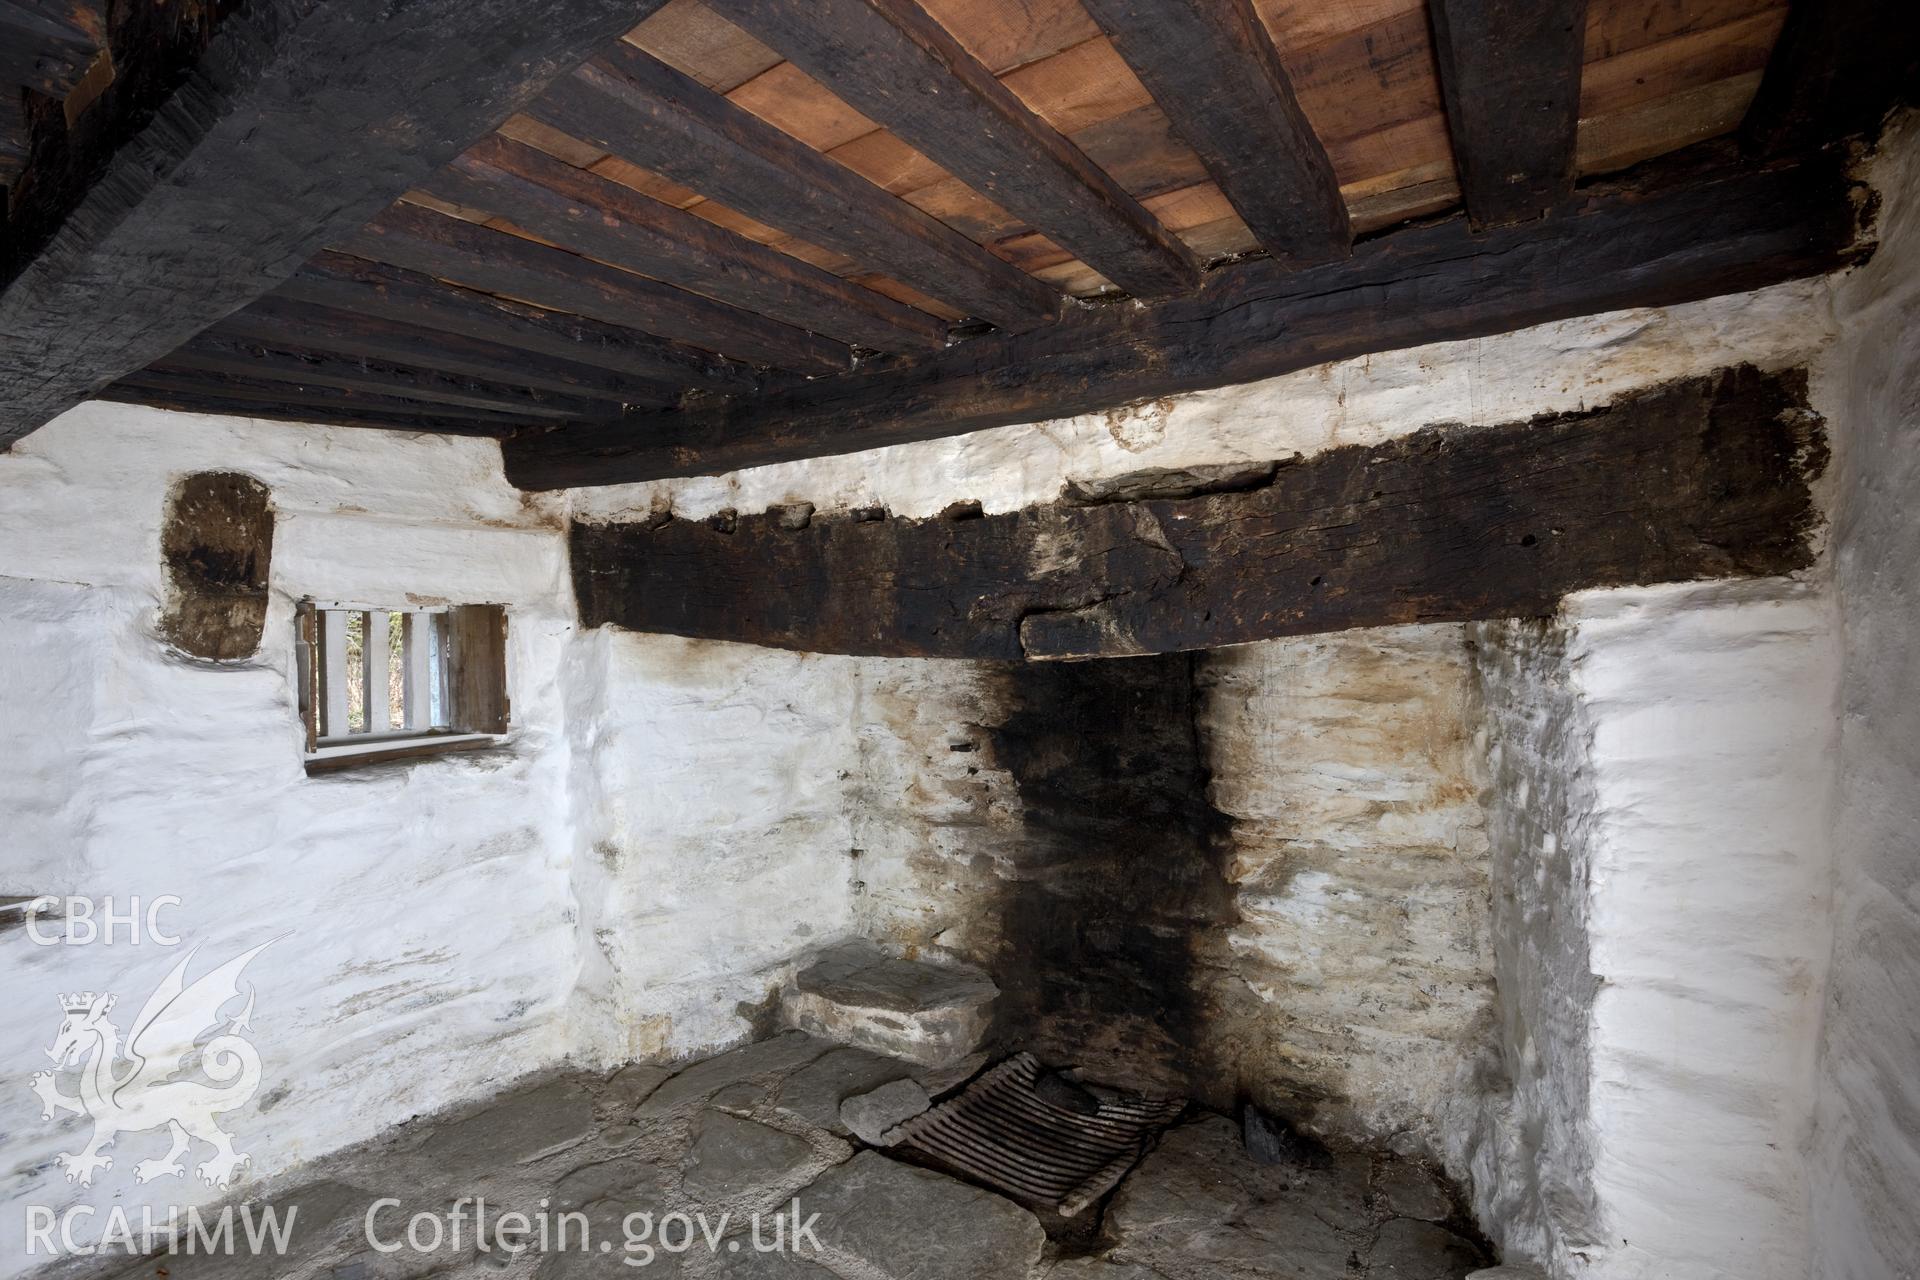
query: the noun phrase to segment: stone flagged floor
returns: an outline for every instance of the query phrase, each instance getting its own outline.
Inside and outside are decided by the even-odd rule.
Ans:
[[[293,1246],[284,1258],[164,1256],[130,1266],[65,1268],[58,1275],[118,1280],[585,1280],[592,1277],[670,1277],[703,1280],[1455,1280],[1489,1264],[1474,1245],[1446,1228],[1456,1210],[1444,1185],[1417,1164],[1383,1153],[1339,1154],[1315,1167],[1255,1164],[1232,1120],[1205,1112],[1170,1129],[1106,1202],[1069,1221],[1042,1217],[993,1192],[863,1145],[840,1122],[840,1103],[894,1081],[912,1080],[937,1097],[981,1070],[984,1058],[940,1070],[789,1032],[679,1069],[634,1065],[605,1078],[570,1072],[529,1081],[485,1103],[401,1127],[377,1142],[319,1161],[292,1190],[263,1184],[264,1203],[299,1206]],[[588,1252],[477,1250],[469,1214],[457,1246],[446,1237],[451,1207],[463,1197],[484,1197],[491,1222],[507,1211],[584,1214],[592,1233]],[[629,1250],[623,1224],[636,1212],[658,1221],[674,1211],[704,1214],[713,1249],[694,1223],[691,1248],[668,1253],[653,1232]],[[428,1214],[443,1236],[438,1249],[375,1250],[362,1228],[369,1206],[384,1196],[402,1201],[374,1220],[381,1240],[402,1243],[412,1214]],[[762,1244],[792,1233],[795,1201],[822,1249],[801,1254],[756,1252],[749,1220],[759,1213]]]

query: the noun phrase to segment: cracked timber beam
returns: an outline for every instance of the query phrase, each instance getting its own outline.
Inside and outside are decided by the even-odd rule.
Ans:
[[[1807,407],[1805,372],[1766,373],[1744,366],[1627,395],[1605,408],[1489,427],[1434,426],[1374,447],[1352,446],[1230,474],[1148,473],[1090,491],[1073,485],[1060,502],[984,516],[975,502],[928,519],[893,519],[872,511],[804,519],[801,511],[607,525],[576,524],[570,535],[581,623],[818,652],[887,656],[1063,659],[1179,651],[1355,627],[1548,615],[1566,593],[1585,588],[1792,572],[1812,562],[1808,538],[1818,519],[1808,485],[1825,463],[1822,423]]]

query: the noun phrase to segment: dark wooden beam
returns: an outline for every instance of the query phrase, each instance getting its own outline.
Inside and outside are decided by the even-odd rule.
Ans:
[[[77,23],[71,6],[42,3],[37,0],[0,0],[0,85],[24,86],[56,99],[63,98],[85,74],[99,51],[100,39]]]
[[[309,0],[251,0],[224,17],[195,63],[158,69],[169,95],[130,119],[125,143],[77,168],[84,194],[58,201],[59,230],[12,261],[0,302],[0,447],[122,377],[153,362],[204,328],[273,288],[322,246],[339,239],[514,113],[546,84],[659,7],[661,0]]]
[[[1808,485],[1826,457],[1821,424],[1807,407],[1805,371],[1766,375],[1748,366],[1625,396],[1605,408],[1483,428],[1436,426],[1375,446],[1346,446],[1237,477],[1230,491],[1179,497],[1151,496],[1166,473],[1139,475],[1082,505],[1067,501],[1001,514],[909,519],[816,516],[800,529],[778,512],[724,520],[574,525],[571,537],[575,590],[583,623],[820,652],[952,658],[1087,658],[1189,650],[1346,628],[1550,614],[1565,593],[1586,588],[1791,572],[1813,563],[1808,537],[1820,520]]]
[[[795,326],[880,351],[939,349],[946,344],[947,323],[704,219],[498,135],[480,142],[423,185],[425,192],[454,204],[491,213],[533,233],[598,260]]]
[[[523,417],[452,409],[403,400],[332,389],[290,392],[283,384],[140,371],[101,390],[95,398],[187,412],[255,418],[296,423],[381,428],[393,430],[502,437],[527,420]]]
[[[1761,84],[1741,129],[1743,142],[1752,153],[1769,156],[1803,151],[1853,134],[1873,131],[1893,105],[1920,101],[1920,24],[1910,0],[1800,0],[1792,5]]]
[[[1348,214],[1331,161],[1300,106],[1266,27],[1249,0],[1086,0],[1087,7],[1262,245],[1275,258],[1303,266],[1347,257],[1352,237]]]
[[[1201,269],[1190,251],[1108,175],[1022,102],[914,0],[711,0],[712,7],[787,57],[868,118],[884,126],[956,177],[1047,235],[1137,298],[1158,298],[1185,292],[1198,285]]]
[[[1578,116],[1586,27],[1586,0],[1429,0],[1436,56],[1457,169],[1468,213],[1479,226],[1490,226],[1539,218],[1570,197],[1574,183]]]
[[[580,316],[540,308],[452,285],[423,274],[344,254],[323,251],[270,295],[452,334],[628,375],[642,382],[710,391],[746,392],[763,386],[764,378],[751,367],[641,331]]]
[[[322,352],[492,381],[509,371],[516,383],[534,389],[609,403],[663,406],[676,402],[683,388],[531,353],[514,348],[374,317],[267,297],[207,330],[204,336],[285,349]]]
[[[528,387],[451,375],[442,371],[288,346],[235,339],[219,333],[216,326],[148,368],[150,372],[212,373],[253,380],[366,392],[454,408],[517,413],[528,419],[619,419],[624,411],[621,404],[554,394]]]
[[[1475,232],[1460,218],[1364,242],[1348,262],[1297,271],[1255,261],[1219,270],[1199,294],[1153,307],[1096,308],[1029,335],[980,337],[929,357],[896,359],[855,375],[820,379],[770,395],[724,399],[667,412],[634,414],[617,433],[585,424],[510,441],[504,454],[510,480],[525,488],[556,488],[696,475],[929,439],[1101,410],[1152,398],[1275,376],[1324,362],[1422,344],[1476,337],[1615,308],[1673,304],[1830,271],[1860,257],[1853,188],[1837,156],[1754,171],[1727,165],[1729,148],[1707,147],[1608,187],[1595,187],[1563,218]]]
[[[1050,322],[1060,311],[1059,293],[935,219],[635,47],[623,42],[555,85],[527,111],[533,118],[708,196],[720,204],[889,275],[927,295],[1013,332]]]
[[[811,372],[842,371],[852,362],[845,344],[533,240],[414,205],[400,204],[387,211],[338,246],[349,252],[477,289],[655,334],[748,362]]]

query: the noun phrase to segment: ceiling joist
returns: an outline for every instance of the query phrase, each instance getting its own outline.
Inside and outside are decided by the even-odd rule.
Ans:
[[[425,185],[426,192],[454,204],[488,210],[537,235],[566,243],[597,259],[680,288],[879,352],[939,348],[945,344],[948,326],[936,318],[703,219],[504,137],[496,136],[477,145]]]
[[[751,369],[699,349],[627,327],[564,312],[548,310],[458,286],[394,266],[334,252],[322,252],[269,296],[456,335],[631,376],[640,382],[711,391],[755,390],[762,381]]]
[[[54,234],[6,283],[0,295],[0,336],[9,358],[0,363],[0,446],[8,443],[117,380],[162,358],[200,331],[268,291],[324,246],[346,237],[412,186],[507,118],[544,86],[656,8],[662,0],[339,0],[254,0],[225,16],[206,50],[130,140],[90,169],[93,180]]]
[[[696,191],[736,211],[882,271],[971,315],[1017,332],[1056,316],[1060,305],[1057,293],[943,224],[637,48],[622,42],[554,87],[527,111],[530,117]]]
[[[1477,226],[1491,226],[1539,218],[1565,202],[1573,191],[1588,0],[1429,0],[1437,59],[1455,157],[1467,211]]]
[[[781,53],[865,116],[884,127],[976,191],[1050,235],[1127,293],[1146,298],[1166,297],[1190,290],[1199,282],[1200,268],[1191,251],[1101,169],[1000,82],[914,0],[712,0],[712,7]]]
[[[763,365],[818,373],[846,370],[850,357],[845,344],[515,234],[404,203],[385,212],[340,246],[350,252],[473,288],[618,325],[643,316],[649,332]]]
[[[1346,257],[1352,244],[1349,217],[1331,161],[1303,112],[1265,26],[1249,0],[1086,0],[1088,9],[1101,24],[1266,251],[1277,260],[1305,266]]]
[[[1093,308],[1033,334],[982,337],[928,357],[906,358],[850,376],[824,377],[763,396],[731,398],[633,416],[617,430],[583,424],[517,437],[505,448],[508,477],[522,488],[547,489],[705,474],[916,441],[1106,409],[1119,404],[1275,376],[1323,362],[1422,344],[1480,336],[1614,308],[1678,303],[1832,270],[1854,259],[1858,230],[1850,181],[1832,156],[1758,171],[1728,164],[1727,148],[1711,147],[1606,190],[1595,190],[1565,217],[1475,232],[1460,218],[1364,243],[1347,262],[1297,271],[1259,260],[1221,269],[1196,294],[1154,306]]]

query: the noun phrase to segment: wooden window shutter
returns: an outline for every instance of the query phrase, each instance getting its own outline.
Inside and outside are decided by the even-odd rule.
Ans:
[[[320,709],[323,699],[324,667],[320,651],[318,611],[312,601],[298,603],[296,610],[297,637],[296,658],[299,708],[305,732],[305,752],[315,752],[320,734]]]
[[[471,605],[452,608],[448,613],[450,727],[458,732],[502,734],[508,728],[509,710],[506,681],[507,617],[503,605]]]

